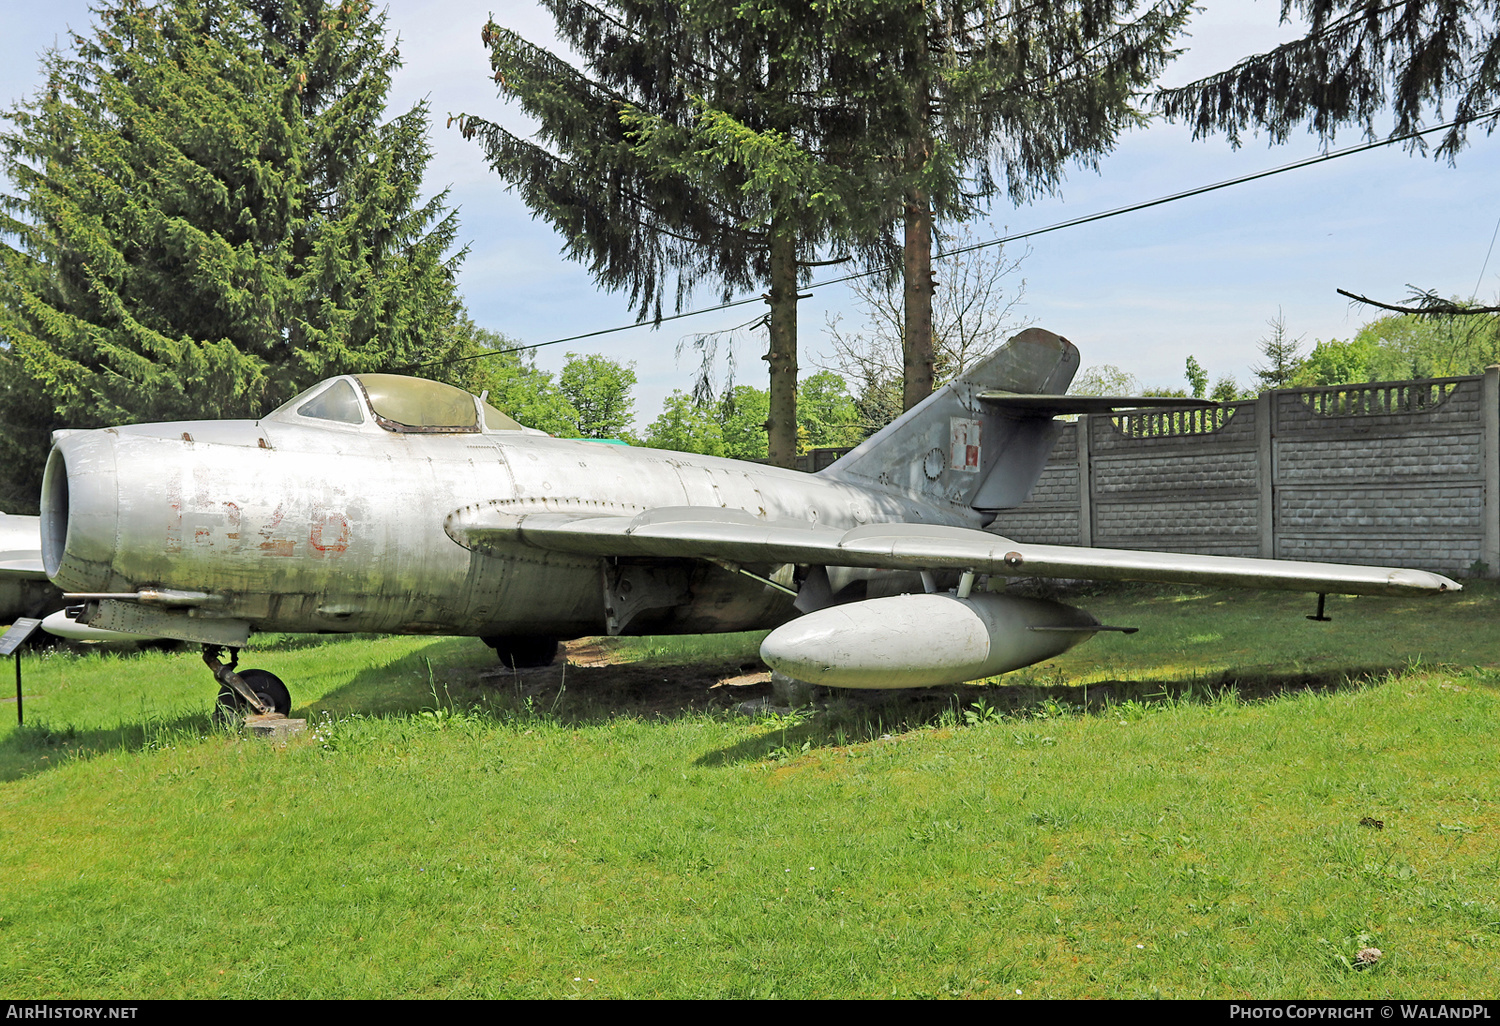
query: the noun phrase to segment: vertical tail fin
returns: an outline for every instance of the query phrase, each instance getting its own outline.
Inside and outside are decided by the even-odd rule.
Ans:
[[[1016,416],[980,402],[975,396],[986,391],[1057,394],[1065,392],[1079,366],[1079,352],[1067,339],[1040,328],[1029,328],[1014,336],[993,353],[904,414],[822,472],[824,476],[892,487],[939,506],[996,510],[1021,504],[1044,468],[1061,426],[1049,416]]]

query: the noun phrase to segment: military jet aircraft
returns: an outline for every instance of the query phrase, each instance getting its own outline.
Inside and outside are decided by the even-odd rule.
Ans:
[[[796,679],[833,686],[873,689],[948,684],[994,675],[1051,657],[1107,628],[1085,612],[1059,603],[998,592],[1004,580],[1029,576],[1201,583],[1333,593],[1402,594],[1459,590],[1441,575],[1412,570],[1029,544],[982,531],[998,510],[1021,504],[1040,475],[1065,414],[1183,401],[1064,396],[1080,360],[1077,348],[1057,334],[1030,328],[825,470],[813,475],[720,458],[555,438],[526,429],[479,398],[440,382],[390,375],[346,375],[322,381],[257,421],[189,422],[58,432],[45,472],[40,540],[46,572],[92,626],[201,643],[226,707],[289,710],[285,684],[261,669],[235,672],[235,656],[252,631],[352,631],[479,636],[517,666],[551,662],[560,639],[596,634],[695,633],[774,628],[761,649],[767,663]]]

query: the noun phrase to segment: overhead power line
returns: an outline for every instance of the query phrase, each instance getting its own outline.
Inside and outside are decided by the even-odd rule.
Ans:
[[[1147,209],[1341,158],[1411,140],[1491,117],[1500,116],[1500,107],[1486,112],[1417,131],[1328,152],[1275,167],[1156,198],[1066,220],[1042,227],[944,251],[934,256],[935,261]],[[432,366],[482,359],[610,334],[716,312],[764,301],[763,294],[662,317],[647,323],[643,321],[597,330],[539,343],[486,351],[479,354],[413,364],[397,370],[406,371]],[[810,284],[799,288],[816,289],[888,273],[884,268],[859,272]]]
[[[1488,249],[1477,280],[1475,289],[1471,295],[1470,303],[1472,304],[1477,297],[1477,293],[1482,285],[1483,278],[1495,245],[1496,238],[1500,236],[1500,219],[1497,219],[1496,229],[1492,234],[1492,239]]]

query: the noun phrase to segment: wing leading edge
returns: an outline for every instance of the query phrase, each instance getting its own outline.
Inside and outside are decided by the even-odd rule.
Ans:
[[[1458,583],[1436,573],[1396,568],[1021,543],[975,529],[903,523],[876,524],[845,530],[797,520],[762,521],[743,511],[697,507],[666,507],[631,517],[562,512],[516,514],[491,506],[467,506],[449,515],[444,528],[455,542],[474,551],[500,555],[520,544],[550,551],[600,557],[709,559],[744,564],[786,563],[911,571],[953,570],[1018,577],[1046,577],[1213,585],[1344,594],[1405,595],[1462,590]]]

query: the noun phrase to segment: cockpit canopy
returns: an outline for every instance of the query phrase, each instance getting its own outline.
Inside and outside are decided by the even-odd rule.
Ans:
[[[468,433],[527,430],[509,416],[460,388],[434,380],[389,374],[347,375],[321,382],[285,403],[267,417],[285,421],[300,418],[355,425],[363,424],[368,418],[385,430],[400,433]]]

